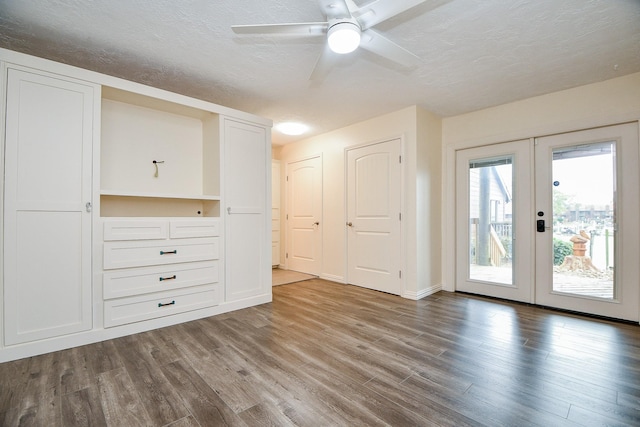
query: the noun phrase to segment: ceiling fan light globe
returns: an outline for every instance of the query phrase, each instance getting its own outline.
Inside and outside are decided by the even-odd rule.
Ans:
[[[334,52],[340,54],[344,54],[352,52],[359,46],[361,37],[361,29],[355,24],[346,20],[346,22],[340,22],[330,27],[328,31],[328,44],[330,49]]]

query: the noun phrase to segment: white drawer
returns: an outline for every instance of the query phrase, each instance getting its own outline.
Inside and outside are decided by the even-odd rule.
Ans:
[[[104,305],[105,327],[111,327],[124,324],[147,320],[156,318],[213,306],[219,304],[220,298],[220,288],[216,284],[197,287],[145,295],[106,301]]]
[[[199,238],[195,239],[187,239],[156,241],[128,241],[104,242],[104,253],[103,266],[105,270],[122,268],[137,267],[209,260],[218,259],[219,249],[219,243],[218,238]]]
[[[207,237],[214,237],[220,235],[219,220],[215,219],[194,219],[190,220],[174,220],[170,221],[170,230],[169,234],[171,238],[184,238]]]
[[[104,299],[110,299],[142,294],[183,288],[193,286],[216,283],[219,281],[218,261],[206,261],[200,262],[160,266],[146,267],[108,271],[103,274],[103,293]]]
[[[169,223],[165,220],[146,220],[142,221],[130,220],[116,220],[112,221],[105,221],[103,232],[103,241],[131,240],[167,239],[169,236]]]

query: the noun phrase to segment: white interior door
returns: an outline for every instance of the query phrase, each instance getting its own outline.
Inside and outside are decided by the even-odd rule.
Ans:
[[[398,295],[402,293],[401,264],[401,196],[402,192],[401,179],[401,139],[389,141],[348,150],[347,155],[347,225],[348,283]]]
[[[640,269],[638,259],[640,251],[640,180],[637,124],[626,124],[551,136],[537,139],[535,148],[536,184],[536,221],[544,221],[536,235],[536,304],[616,318],[638,321],[640,300]]]
[[[456,158],[456,209],[457,213],[456,242],[456,290],[525,302],[533,302],[532,269],[533,253],[529,243],[533,237],[531,229],[531,196],[532,192],[530,140],[524,140],[458,151]]]
[[[287,164],[287,235],[288,239],[286,264],[288,269],[315,275],[319,275],[321,270],[322,250],[322,158],[318,156],[312,158]]]

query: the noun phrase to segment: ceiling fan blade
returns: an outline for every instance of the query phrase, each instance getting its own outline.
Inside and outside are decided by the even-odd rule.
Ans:
[[[328,25],[328,22],[314,22],[310,23],[297,23],[275,24],[242,25],[235,25],[231,26],[233,31],[238,34],[263,34],[286,35],[293,35],[302,36],[307,35],[311,36],[322,35],[326,33]]]
[[[327,17],[328,20],[336,19],[349,18],[351,17],[351,13],[349,9],[345,0],[317,0],[323,14]]]
[[[359,8],[359,6],[355,4],[356,3],[352,0],[344,0],[351,14],[353,15],[353,13],[357,11]]]
[[[363,30],[367,29],[395,16],[420,4],[425,2],[427,0],[376,0],[359,8],[353,15],[360,23]]]
[[[336,58],[336,54],[331,51],[326,43],[323,50],[316,63],[309,80],[316,81],[322,81],[329,72],[331,68],[334,64]]]
[[[400,46],[383,36],[373,30],[370,29],[362,32],[360,47],[378,55],[384,57],[405,67],[409,67],[417,65],[421,62],[420,58],[411,52]]]

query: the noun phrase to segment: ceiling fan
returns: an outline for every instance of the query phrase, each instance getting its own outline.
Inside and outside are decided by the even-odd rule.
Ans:
[[[327,20],[322,22],[245,25],[232,25],[232,30],[238,34],[267,34],[318,37],[327,35],[327,43],[315,66],[310,79],[317,80],[325,76],[336,58],[336,54],[345,54],[351,52],[360,47],[406,67],[410,67],[419,63],[420,58],[372,29],[376,25],[422,3],[427,0],[375,0],[363,6],[356,5],[353,0],[318,0],[321,9]]]

